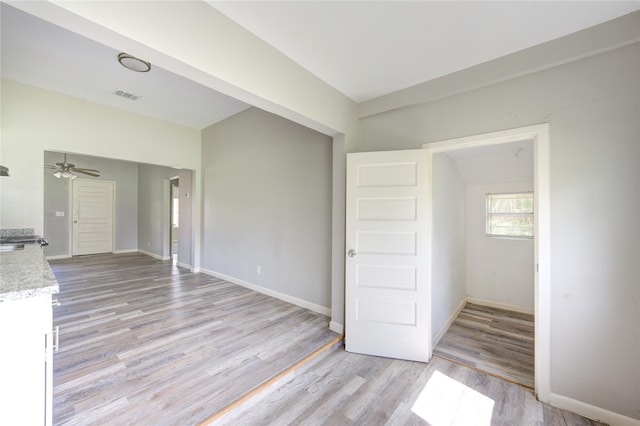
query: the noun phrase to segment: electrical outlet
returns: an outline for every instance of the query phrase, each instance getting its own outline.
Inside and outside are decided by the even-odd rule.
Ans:
[[[64,211],[56,211],[55,214],[56,217],[64,217],[65,215]]]
[[[256,271],[259,276],[261,273],[261,266],[259,265],[256,266]]]

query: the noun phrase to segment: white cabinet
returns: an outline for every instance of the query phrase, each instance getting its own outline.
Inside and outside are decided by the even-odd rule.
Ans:
[[[15,424],[26,425],[50,425],[52,417],[51,413],[52,375],[52,306],[50,293],[26,298],[0,302],[0,424],[5,425]]]

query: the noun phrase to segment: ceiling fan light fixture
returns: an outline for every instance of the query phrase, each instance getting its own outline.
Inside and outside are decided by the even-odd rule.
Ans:
[[[118,55],[118,60],[120,64],[126,68],[136,72],[146,72],[150,71],[151,67],[150,63],[145,61],[123,52]]]
[[[59,179],[63,178],[70,179],[77,179],[78,173],[94,177],[100,177],[100,171],[95,169],[81,168],[77,168],[74,164],[67,162],[67,154],[64,154],[64,158],[63,162],[58,162],[53,165],[45,165],[45,169],[53,169],[52,175]]]
[[[52,175],[59,179],[61,178],[74,179],[78,176],[76,174],[70,171],[57,171],[53,173],[54,174]]]

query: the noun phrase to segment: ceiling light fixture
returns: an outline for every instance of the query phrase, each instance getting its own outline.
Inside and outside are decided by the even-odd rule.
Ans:
[[[74,179],[78,176],[77,175],[69,171],[58,171],[52,174],[52,175],[59,179],[62,178]]]
[[[118,60],[121,65],[130,70],[138,72],[148,72],[151,68],[151,64],[148,62],[142,60],[126,53],[120,53],[118,56]]]

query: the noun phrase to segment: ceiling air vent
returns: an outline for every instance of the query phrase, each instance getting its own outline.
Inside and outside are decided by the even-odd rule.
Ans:
[[[136,95],[120,90],[115,90],[113,93],[114,95],[122,97],[130,100],[135,101],[141,98],[141,96]]]

